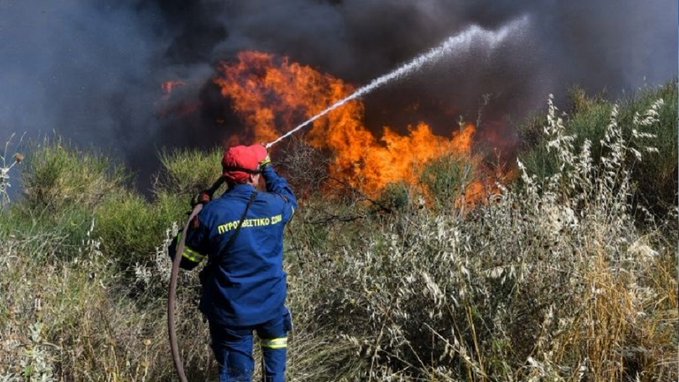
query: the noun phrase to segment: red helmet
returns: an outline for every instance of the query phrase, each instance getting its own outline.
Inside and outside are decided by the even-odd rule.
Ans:
[[[237,146],[231,147],[225,151],[222,161],[223,175],[230,181],[234,183],[245,183],[250,175],[260,173],[260,163],[265,160],[268,155],[266,148],[260,144],[256,144],[249,146]]]

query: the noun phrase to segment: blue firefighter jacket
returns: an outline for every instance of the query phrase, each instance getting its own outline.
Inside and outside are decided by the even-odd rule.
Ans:
[[[251,197],[256,190],[253,186],[245,184],[235,185],[221,196],[206,205],[188,229],[181,266],[185,268],[192,268],[207,257],[209,262],[201,273],[202,289],[200,309],[210,321],[229,326],[247,326],[260,324],[283,315],[287,289],[286,274],[283,269],[283,243],[284,227],[291,219],[297,206],[297,201],[287,181],[276,173],[272,166],[268,166],[261,172],[266,182],[267,192],[258,192],[252,202],[235,240],[229,244],[229,240],[236,232]]]

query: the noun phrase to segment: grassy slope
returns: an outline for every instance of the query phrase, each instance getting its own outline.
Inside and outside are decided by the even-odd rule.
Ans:
[[[578,380],[581,373],[591,380],[676,380],[677,312],[676,251],[676,214],[673,208],[676,192],[676,83],[622,102],[617,120],[620,129],[610,128],[611,103],[576,94],[572,115],[559,124],[554,113],[548,135],[542,132],[548,117],[524,129],[529,148],[520,156],[527,169],[520,180],[488,203],[464,214],[454,207],[455,186],[465,162],[455,159],[433,163],[422,180],[428,195],[404,185],[395,185],[375,205],[349,193],[330,199],[306,190],[302,206],[287,232],[286,249],[291,304],[296,324],[290,350],[289,379],[298,381],[379,380],[520,380],[533,379]],[[123,170],[110,171],[107,159],[79,152],[56,142],[33,153],[25,170],[26,199],[3,209],[0,222],[0,380],[173,380],[173,371],[166,338],[165,303],[169,263],[163,250],[173,229],[184,220],[189,196],[209,183],[218,169],[219,152],[204,154],[189,152],[163,154],[166,171],[158,177],[154,200],[147,201],[125,186],[127,177]],[[214,377],[215,368],[208,346],[206,327],[194,305],[199,288],[195,273],[183,273],[179,299],[180,342],[189,374],[195,381]],[[655,123],[634,127],[634,111],[644,114],[659,96],[666,100]],[[631,129],[655,132],[659,137],[633,141]],[[592,141],[591,157],[582,153],[584,139]],[[660,153],[644,152],[642,145],[657,147]],[[644,153],[638,161],[630,147]],[[643,206],[654,219],[644,219]],[[422,198],[435,200],[425,207]],[[563,136],[576,135],[572,143]]]

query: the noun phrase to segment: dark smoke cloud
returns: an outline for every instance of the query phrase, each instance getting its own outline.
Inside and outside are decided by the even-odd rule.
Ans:
[[[673,0],[586,0],[568,1],[544,0],[417,0],[287,0],[216,1],[130,0],[112,2],[3,0],[0,7],[0,139],[15,131],[37,137],[53,131],[78,145],[110,152],[131,164],[145,181],[155,166],[157,151],[165,147],[208,147],[219,143],[240,125],[210,80],[219,61],[232,59],[241,50],[261,50],[280,54],[361,86],[474,23],[493,30],[520,16],[528,16],[531,24],[492,53],[480,46],[471,48],[465,56],[448,59],[412,77],[379,90],[365,98],[367,123],[377,129],[386,124],[399,129],[421,120],[433,124],[439,133],[447,135],[460,116],[475,121],[484,94],[490,94],[490,103],[483,109],[482,128],[512,141],[506,120],[519,120],[545,104],[548,93],[555,93],[560,100],[571,86],[578,85],[591,92],[605,91],[612,96],[665,82],[677,77],[677,2]],[[187,84],[166,100],[160,86],[166,80],[180,80]],[[176,110],[197,104],[199,110],[186,116],[168,112],[173,106]],[[415,104],[419,113],[410,112]]]

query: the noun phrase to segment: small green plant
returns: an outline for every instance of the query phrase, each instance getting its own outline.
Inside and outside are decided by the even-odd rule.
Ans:
[[[455,202],[463,195],[468,185],[475,179],[474,166],[470,159],[465,157],[449,155],[434,160],[425,166],[420,181],[423,183],[438,207],[451,210]]]
[[[78,204],[91,208],[95,207],[108,196],[120,190],[128,177],[121,167],[116,167],[105,157],[79,151],[68,147],[61,140],[53,143],[47,142],[37,147],[28,158],[26,171],[24,173],[24,182],[27,202],[36,208],[46,208],[53,212],[57,212],[71,205]]]
[[[378,205],[385,209],[392,211],[400,211],[405,210],[411,207],[413,203],[414,191],[410,185],[404,182],[397,183],[391,183],[382,191],[378,200]]]
[[[94,234],[101,239],[104,250],[120,263],[123,270],[139,262],[145,263],[149,262],[162,234],[173,221],[159,213],[153,204],[149,203],[140,196],[126,191],[108,199],[96,210],[95,216],[96,222]]]
[[[156,190],[190,196],[200,191],[208,188],[218,179],[221,174],[221,158],[223,154],[223,150],[215,148],[208,153],[207,155],[197,150],[163,151],[160,156],[163,167],[157,179]]]

